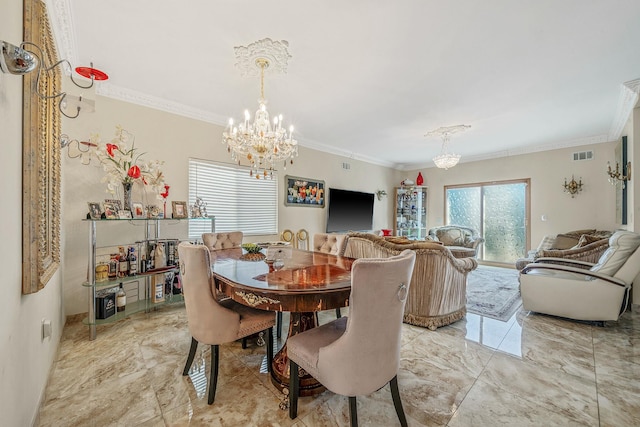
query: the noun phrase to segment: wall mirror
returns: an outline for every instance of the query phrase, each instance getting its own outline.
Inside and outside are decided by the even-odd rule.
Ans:
[[[24,75],[23,80],[23,226],[23,266],[22,289],[23,294],[35,293],[44,287],[59,267],[60,261],[60,181],[61,177],[59,139],[61,132],[59,110],[56,105],[58,98],[40,97],[38,93],[45,95],[59,93],[61,89],[60,66],[51,71],[41,74],[38,82],[38,70]],[[24,0],[24,41],[33,43],[42,48],[41,66],[57,63],[57,56],[51,32],[45,4],[39,0]]]

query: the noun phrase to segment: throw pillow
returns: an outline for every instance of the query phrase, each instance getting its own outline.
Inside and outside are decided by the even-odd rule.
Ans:
[[[575,248],[580,248],[592,243],[605,239],[601,236],[583,234],[580,238],[577,245],[576,244]]]
[[[579,236],[572,235],[566,234],[558,234],[554,240],[554,242],[552,245],[552,249],[569,249],[577,245],[579,241]]]
[[[577,240],[578,239],[579,239],[581,235],[587,234],[590,235],[596,232],[596,230],[594,229],[582,229],[584,230],[580,230],[570,231],[562,234],[572,236],[575,236]]]
[[[406,237],[394,236],[384,236],[385,240],[391,243],[398,244],[408,244],[412,243],[412,241]]]

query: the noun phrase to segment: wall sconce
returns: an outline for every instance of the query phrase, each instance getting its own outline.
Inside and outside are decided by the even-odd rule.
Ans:
[[[38,65],[38,61],[36,57],[22,48],[0,40],[1,55],[0,56],[0,68],[3,72],[18,75],[24,75],[34,70]]]
[[[564,184],[564,192],[570,194],[573,199],[577,193],[581,191],[582,191],[582,187],[583,185],[580,177],[579,182],[576,182],[573,175],[571,181],[567,182],[566,178],[565,177]]]
[[[382,198],[387,196],[387,192],[384,190],[378,190],[376,193],[378,200],[381,200],[384,199]]]
[[[607,173],[609,177],[608,180],[612,185],[617,185],[621,181],[624,189],[624,182],[631,180],[631,162],[628,162],[626,166],[626,175],[624,175],[624,170],[620,173],[619,163],[616,161],[615,172],[612,169],[609,162],[607,162]]]
[[[48,67],[45,66],[40,58],[45,58],[41,48],[36,44],[29,42],[23,42],[19,47],[4,41],[0,40],[1,55],[0,56],[0,70],[6,73],[17,75],[25,75],[37,69],[38,75],[35,88],[39,87],[40,74],[49,72],[59,65],[66,64],[70,70],[72,67],[68,60],[63,59]],[[40,93],[35,91],[41,99],[61,98],[58,104],[61,113],[65,116],[72,119],[78,117],[82,109],[89,112],[94,111],[94,102],[86,99],[68,96],[66,92],[57,93],[50,95],[45,95]],[[75,68],[75,72],[82,76],[91,80],[90,85],[80,85],[73,77],[73,73],[70,74],[70,78],[74,85],[83,89],[87,89],[91,88],[96,80],[100,81],[108,79],[108,75],[100,70],[93,68],[93,64],[89,67],[79,67]],[[30,52],[25,49],[27,45],[35,48],[39,53]],[[75,112],[75,114],[67,114],[66,110],[70,110]]]
[[[83,165],[90,165],[92,158],[96,158],[95,149],[98,145],[90,141],[82,141],[75,139],[71,139],[67,134],[62,134],[60,137],[60,145],[62,150],[67,149],[67,156],[72,159],[80,158]]]

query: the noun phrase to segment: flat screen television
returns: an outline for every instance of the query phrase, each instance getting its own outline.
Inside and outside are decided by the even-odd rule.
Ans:
[[[331,232],[366,231],[372,230],[373,226],[373,217],[374,193],[369,193],[330,188],[328,188],[328,211],[326,231]]]

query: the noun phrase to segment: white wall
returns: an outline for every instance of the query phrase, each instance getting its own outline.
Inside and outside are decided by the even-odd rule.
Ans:
[[[145,159],[157,159],[165,161],[163,169],[167,182],[170,186],[169,205],[171,200],[188,201],[188,157],[213,160],[230,163],[231,159],[222,140],[222,127],[149,108],[95,95],[86,90],[84,96],[96,99],[96,113],[83,115],[74,120],[64,119],[63,124],[64,131],[72,138],[86,141],[91,133],[99,133],[102,141],[113,139],[116,125],[120,125],[135,135],[135,143],[145,155]],[[325,229],[326,209],[307,207],[289,207],[284,205],[285,175],[290,175],[324,180],[326,186],[375,193],[378,189],[391,189],[396,181],[396,171],[382,167],[301,147],[299,157],[285,170],[279,170],[279,230],[290,229],[294,231],[304,228],[312,235]],[[64,278],[66,315],[87,312],[87,290],[80,285],[86,279],[87,261],[88,225],[80,220],[86,215],[88,201],[102,201],[110,196],[105,192],[106,184],[100,182],[104,174],[100,168],[82,165],[80,159],[70,159],[63,150],[64,188],[63,202],[65,210],[63,221],[68,232],[64,235],[66,264]],[[116,243],[125,235],[128,243],[142,234],[138,232],[131,236],[131,227],[114,224],[99,224],[99,245]],[[381,201],[374,201],[374,229],[391,228],[392,198],[387,197]],[[275,239],[279,236],[248,236],[245,241],[255,241],[267,238]],[[348,162],[351,166],[349,171],[342,170],[342,162]],[[208,206],[208,213],[215,216],[215,206]],[[137,188],[134,192],[134,200],[142,197]],[[71,92],[79,94],[74,87],[66,87]]]
[[[57,272],[43,290],[35,294],[22,295],[22,217],[21,213],[22,199],[22,77],[0,72],[0,121],[2,156],[0,171],[4,209],[0,209],[0,233],[2,240],[0,247],[0,257],[3,261],[2,276],[3,289],[2,308],[0,312],[0,413],[2,417],[1,425],[15,427],[32,425],[37,415],[38,406],[44,390],[60,337],[64,320],[62,302],[61,271]],[[4,2],[0,18],[0,38],[18,46],[22,41],[22,0],[8,0]],[[41,341],[41,322],[43,318],[52,320],[53,336]]]

